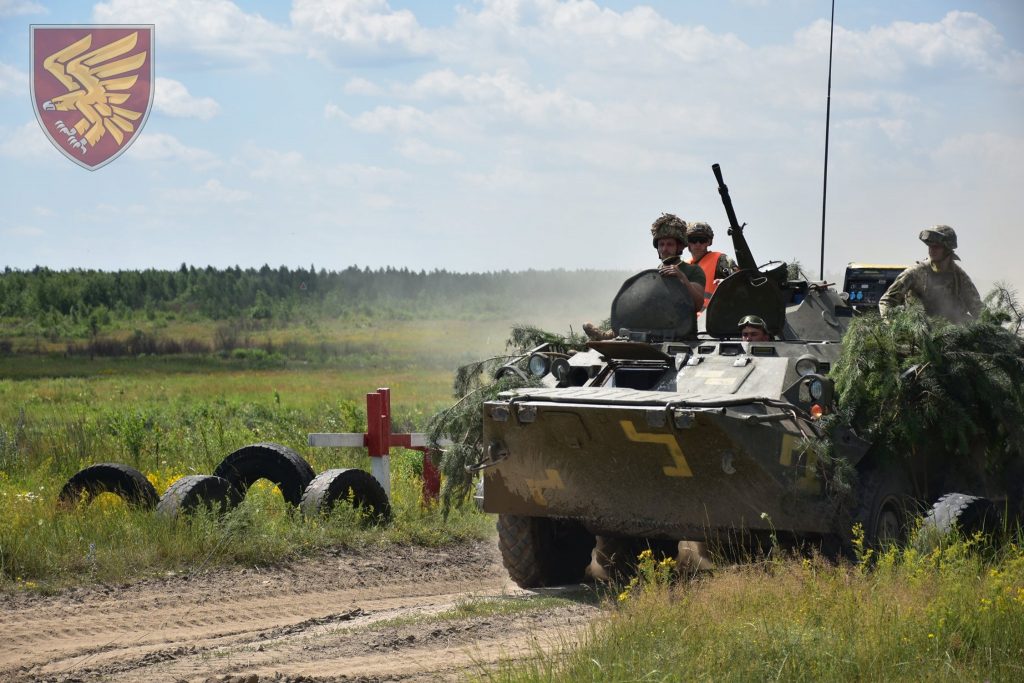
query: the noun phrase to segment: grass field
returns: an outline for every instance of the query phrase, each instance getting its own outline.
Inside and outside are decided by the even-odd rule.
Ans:
[[[450,404],[453,372],[458,364],[503,351],[509,322],[410,321],[353,327],[339,326],[318,330],[321,341],[348,345],[354,352],[325,363],[282,361],[270,366],[244,358],[211,356],[156,356],[91,359],[54,354],[10,355],[0,358],[0,520],[0,585],[46,588],[83,581],[116,580],[201,562],[273,561],[334,544],[385,540],[430,543],[491,534],[492,523],[474,511],[460,509],[443,522],[437,511],[420,509],[419,452],[398,450],[392,459],[396,520],[386,531],[353,524],[312,524],[295,515],[272,488],[253,490],[241,507],[222,521],[212,517],[190,525],[160,519],[127,508],[111,495],[73,513],[59,512],[54,504],[62,484],[81,467],[100,462],[122,462],[143,471],[161,492],[182,474],[209,474],[227,454],[246,444],[268,441],[287,445],[302,454],[317,472],[340,466],[369,467],[362,449],[313,449],[305,444],[309,432],[365,430],[365,394],[385,385],[391,389],[394,431],[422,431],[434,412]],[[297,338],[310,334],[304,329],[295,332]]]
[[[641,559],[640,579],[627,590],[609,589],[607,616],[593,624],[582,646],[556,654],[540,654],[529,661],[510,664],[487,678],[492,681],[883,681],[1012,681],[1024,678],[1024,551],[1020,535],[997,550],[975,538],[954,540],[927,553],[893,548],[868,564],[835,564],[816,558],[777,558],[724,567],[716,571],[677,578],[666,566]]]

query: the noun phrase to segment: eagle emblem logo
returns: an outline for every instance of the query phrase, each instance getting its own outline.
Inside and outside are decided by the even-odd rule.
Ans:
[[[31,94],[37,120],[50,141],[68,158],[84,168],[95,170],[113,161],[134,142],[145,123],[153,103],[154,71],[153,63],[154,29],[152,25],[130,26],[123,25],[107,26],[92,25],[50,26],[32,25],[31,30]]]

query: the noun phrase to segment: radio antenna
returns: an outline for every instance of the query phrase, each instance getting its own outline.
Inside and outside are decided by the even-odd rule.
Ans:
[[[828,79],[827,92],[826,119],[824,166],[822,209],[821,238],[820,263],[820,279],[824,282],[824,263],[826,216],[827,184],[829,137],[831,84],[834,22],[835,0],[832,0],[830,33]]]

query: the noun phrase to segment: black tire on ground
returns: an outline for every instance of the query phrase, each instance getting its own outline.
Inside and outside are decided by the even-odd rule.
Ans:
[[[284,499],[294,506],[299,506],[303,493],[316,474],[305,459],[293,450],[282,445],[270,443],[259,443],[242,447],[224,458],[214,471],[212,475],[226,479],[237,489],[242,499],[253,483],[260,479],[267,479],[277,485]]]
[[[62,489],[58,497],[58,502],[62,505],[73,505],[80,501],[89,502],[96,496],[105,493],[113,493],[124,499],[128,504],[141,509],[154,509],[158,500],[158,495],[154,487],[138,469],[118,463],[100,463],[84,468],[69,479]]]
[[[306,488],[301,501],[300,508],[304,516],[309,517],[329,513],[338,501],[348,502],[350,495],[353,508],[364,510],[371,521],[382,522],[390,519],[391,511],[389,500],[382,486],[372,475],[360,469],[349,468],[327,470],[315,477]]]
[[[862,472],[856,491],[857,501],[851,524],[861,524],[863,531],[865,549],[882,550],[895,544],[904,545],[908,539],[912,521],[921,510],[911,494],[912,490],[907,476],[902,469],[896,466],[881,466]],[[844,530],[848,548],[852,553],[852,536],[850,529]]]
[[[998,510],[990,499],[959,493],[948,493],[939,498],[929,511],[924,521],[923,529],[933,529],[941,535],[946,535],[955,528],[968,537],[977,532],[990,535],[1002,528],[1002,520]]]
[[[221,477],[209,475],[188,475],[180,478],[170,485],[161,497],[156,508],[158,513],[172,517],[193,512],[198,508],[207,507],[219,512],[225,512],[235,507],[241,500],[236,488],[227,480]]]
[[[510,576],[520,587],[529,588],[577,583],[583,581],[586,569],[590,563],[596,538],[576,522],[547,518],[499,514],[497,524],[502,561]]]

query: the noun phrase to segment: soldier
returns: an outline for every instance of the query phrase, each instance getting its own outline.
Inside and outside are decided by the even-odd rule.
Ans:
[[[879,301],[879,309],[882,317],[890,317],[893,307],[905,304],[908,299],[920,301],[928,315],[944,317],[954,323],[961,324],[978,318],[982,309],[982,303],[978,292],[971,279],[961,267],[954,262],[960,259],[954,251],[958,246],[956,233],[950,226],[937,225],[920,232],[919,239],[928,245],[928,259],[912,266],[898,276]]]
[[[766,323],[761,317],[754,315],[747,315],[739,321],[738,326],[742,341],[758,342],[771,341],[771,337],[768,332]]]
[[[695,312],[703,309],[704,301],[705,275],[701,268],[682,261],[681,256],[686,243],[686,223],[674,214],[663,213],[651,226],[652,243],[662,262],[658,270],[664,277],[674,277],[680,280],[691,294]],[[614,332],[610,330],[603,330],[588,321],[583,326],[584,331],[590,339],[597,340],[614,338]]]
[[[704,305],[705,275],[701,268],[682,261],[681,256],[686,245],[687,224],[675,215],[663,213],[652,225],[651,230],[654,245],[662,262],[659,272],[666,277],[676,277],[691,291],[695,311],[701,311]]]
[[[704,296],[705,300],[710,300],[720,281],[726,278],[738,269],[725,253],[709,250],[714,238],[714,232],[707,222],[695,222],[689,224],[686,234],[687,245],[691,255],[689,263],[700,267],[705,275],[705,289]]]

